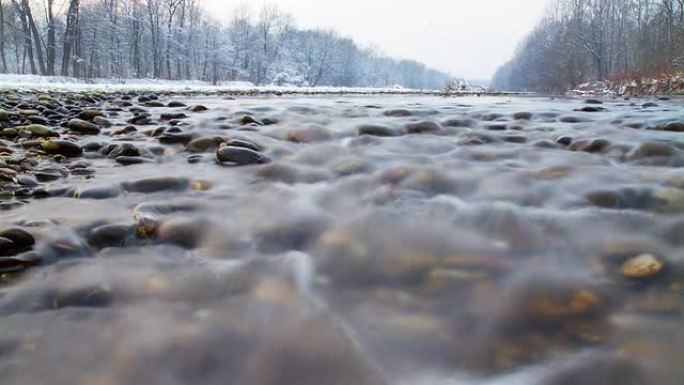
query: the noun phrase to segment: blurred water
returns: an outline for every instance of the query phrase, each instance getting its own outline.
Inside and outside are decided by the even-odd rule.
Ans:
[[[577,99],[389,97],[184,99],[184,103],[208,106],[207,112],[191,113],[175,127],[195,140],[190,145],[165,143],[145,132],[166,124],[160,122],[123,135],[114,134],[132,114],[125,110],[108,117],[116,126],[95,137],[81,138],[79,142],[128,143],[152,153],[151,162],[125,167],[96,151],[84,158],[95,173],[93,178],[72,174],[45,184],[54,197],[28,201],[2,214],[0,229],[19,226],[37,237],[35,251],[46,263],[21,274],[4,274],[0,290],[0,375],[3,384],[356,384],[443,385],[680,384],[684,336],[682,329],[684,217],[684,133],[663,130],[668,123],[684,121],[683,101],[658,101],[658,107],[642,108],[643,101],[606,100],[601,112],[574,111],[587,105]],[[259,146],[269,163],[240,167],[216,164],[216,145],[237,138]],[[197,162],[187,162],[193,152],[200,154]],[[152,110],[153,118],[172,109]]]

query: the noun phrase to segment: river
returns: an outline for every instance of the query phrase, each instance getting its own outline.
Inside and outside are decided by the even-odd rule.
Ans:
[[[470,385],[679,384],[683,378],[684,332],[682,326],[684,286],[684,100],[592,100],[537,97],[329,96],[240,97],[160,95],[139,99],[129,95],[99,95],[85,99],[18,94],[5,99],[5,109],[16,114],[2,125],[6,128],[37,121],[52,129],[47,134],[37,129],[5,130],[0,149],[2,159],[0,239],[0,376],[3,384],[103,385],[130,384]]]

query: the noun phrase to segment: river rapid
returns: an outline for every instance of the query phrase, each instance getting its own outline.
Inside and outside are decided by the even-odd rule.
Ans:
[[[2,100],[0,154],[0,374],[1,384],[106,385],[126,384],[353,385],[602,385],[681,384],[684,377],[684,169],[684,100],[556,99],[537,97],[327,96],[219,96],[5,93]]]

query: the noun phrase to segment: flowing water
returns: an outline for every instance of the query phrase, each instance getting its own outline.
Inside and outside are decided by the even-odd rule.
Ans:
[[[55,128],[58,135],[81,146],[75,153],[40,144],[44,139],[8,132],[0,145],[4,170],[0,246],[5,247],[0,265],[0,377],[3,384],[193,384],[460,385],[681,384],[683,378],[684,222],[684,101],[606,100],[600,105],[576,99],[525,98],[360,97],[277,97],[163,96],[142,99],[111,95],[86,102],[17,94],[7,108],[49,107],[47,126],[57,126],[75,115],[98,122],[99,130]],[[170,99],[203,108],[166,107]],[[86,106],[102,111],[108,121],[83,111]],[[22,245],[16,234],[25,232],[36,240]]]

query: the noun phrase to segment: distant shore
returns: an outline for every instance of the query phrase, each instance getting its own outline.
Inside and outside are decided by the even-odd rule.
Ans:
[[[81,79],[62,77],[48,77],[33,75],[0,74],[0,91],[35,92],[101,92],[108,93],[131,92],[153,92],[174,94],[195,95],[253,96],[310,95],[416,95],[439,96],[505,96],[530,95],[532,93],[472,90],[456,91],[413,89],[397,87],[377,88],[319,87],[275,86],[256,86],[246,82],[223,82],[217,85],[200,81],[182,81],[147,79]]]

